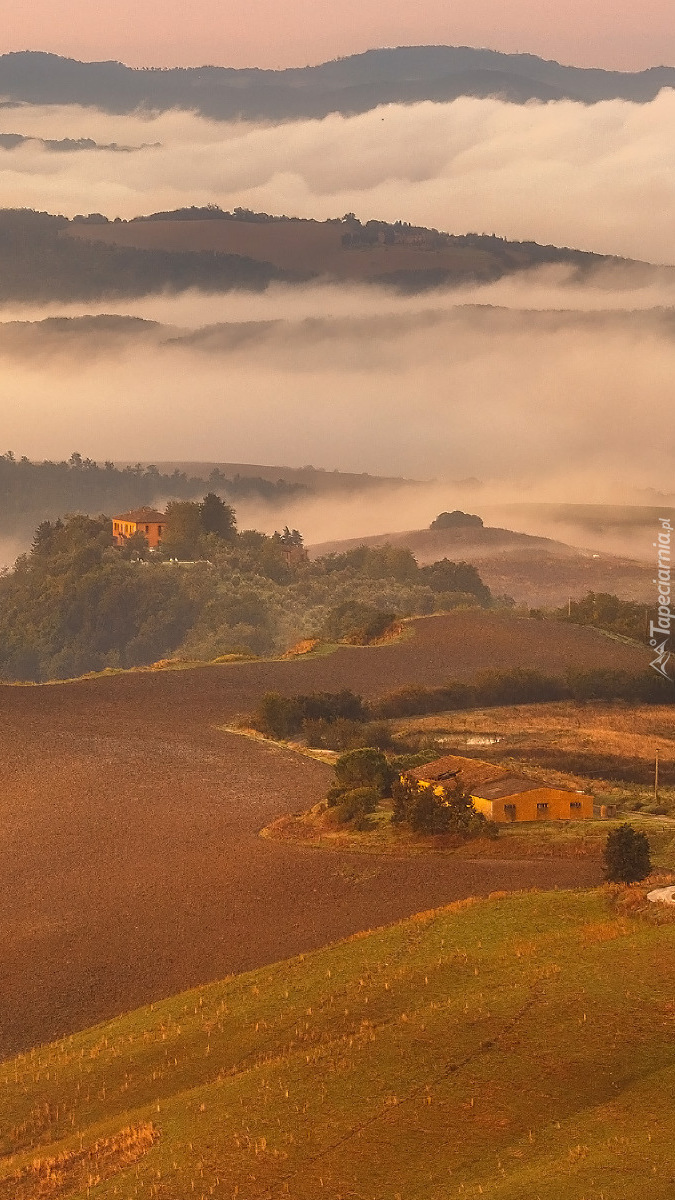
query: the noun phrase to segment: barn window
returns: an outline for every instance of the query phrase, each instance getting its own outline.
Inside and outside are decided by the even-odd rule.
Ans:
[[[515,821],[516,817],[516,804],[510,803],[504,805],[504,814],[506,819],[511,821]]]

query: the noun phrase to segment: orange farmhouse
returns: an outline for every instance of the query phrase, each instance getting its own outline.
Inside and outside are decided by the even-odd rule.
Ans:
[[[113,539],[116,545],[121,546],[135,533],[142,533],[146,540],[150,549],[155,549],[159,546],[166,523],[165,514],[149,507],[142,507],[113,518]]]
[[[401,778],[412,780],[425,787],[431,787],[436,795],[441,796],[459,786],[471,797],[475,809],[489,819],[498,823],[523,822],[542,820],[577,820],[593,818],[593,795],[550,786],[516,774],[508,769],[483,761],[459,756],[447,755],[426,765],[410,770]]]

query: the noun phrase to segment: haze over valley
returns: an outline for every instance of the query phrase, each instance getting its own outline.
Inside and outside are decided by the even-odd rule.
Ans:
[[[654,55],[675,56],[675,25],[662,0],[634,12],[518,4],[327,0],[213,12],[211,0],[102,8],[41,0],[11,14],[0,69],[0,870],[5,899],[0,914],[0,1200],[362,1199],[633,1200],[671,1198],[675,849],[675,653],[671,639],[675,416],[675,68]]]

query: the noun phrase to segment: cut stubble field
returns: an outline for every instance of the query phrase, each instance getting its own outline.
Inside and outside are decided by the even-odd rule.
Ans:
[[[267,963],[462,897],[524,887],[585,886],[600,879],[597,864],[581,862],[479,862],[339,853],[328,857],[259,839],[259,829],[288,809],[307,809],[322,797],[331,773],[327,766],[291,753],[222,733],[215,728],[250,710],[264,691],[274,688],[288,692],[352,688],[372,697],[407,683],[440,683],[452,676],[468,678],[481,668],[523,665],[559,672],[568,664],[642,669],[643,650],[613,642],[591,630],[466,613],[415,622],[412,638],[374,649],[344,648],[329,656],[302,661],[241,663],[188,670],[132,673],[55,685],[0,687],[0,868],[4,897],[0,915],[0,1052],[3,1056],[203,982]]]

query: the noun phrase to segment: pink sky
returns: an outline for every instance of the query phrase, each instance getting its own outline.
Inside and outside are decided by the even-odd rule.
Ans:
[[[133,65],[196,65],[206,63],[276,67],[313,63],[379,46],[406,44],[446,44],[484,46],[505,51],[527,51],[564,62],[632,70],[660,64],[675,64],[675,3],[671,0],[511,0],[241,0],[236,4],[207,0],[115,0],[104,4],[99,0],[0,0],[2,23],[1,50],[41,49],[84,59],[116,58]]]

